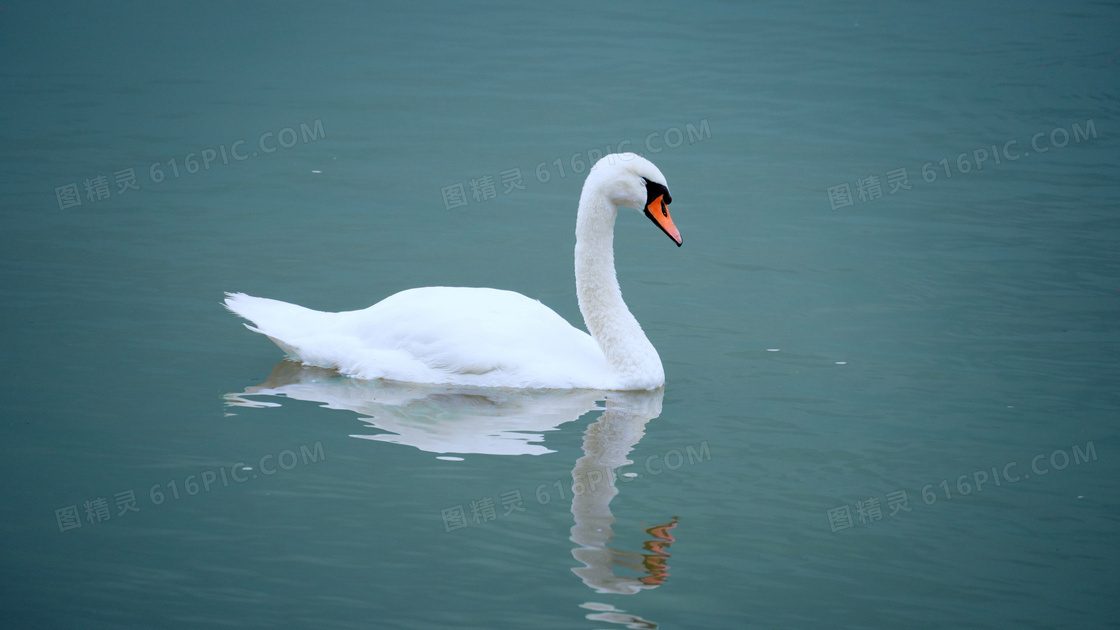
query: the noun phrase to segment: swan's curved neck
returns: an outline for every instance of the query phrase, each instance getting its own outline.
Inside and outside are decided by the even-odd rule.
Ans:
[[[598,190],[585,187],[580,202],[576,231],[575,264],[576,286],[579,307],[589,332],[603,351],[610,367],[621,378],[623,389],[651,389],[664,384],[664,373],[659,356],[623,300],[617,280],[614,262],[613,237],[617,206]]]

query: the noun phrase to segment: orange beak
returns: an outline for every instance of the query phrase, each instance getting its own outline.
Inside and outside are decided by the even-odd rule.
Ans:
[[[664,201],[664,195],[659,195],[649,203],[645,209],[645,214],[664,232],[679,246],[683,245],[683,240],[671,217],[668,212],[667,207]]]

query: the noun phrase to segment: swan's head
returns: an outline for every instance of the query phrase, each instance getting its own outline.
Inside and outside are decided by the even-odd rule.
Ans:
[[[595,186],[616,206],[628,207],[641,210],[649,218],[679,246],[684,242],[668,211],[668,206],[672,200],[665,177],[656,166],[646,159],[633,153],[610,154],[597,161],[589,174],[585,189]]]

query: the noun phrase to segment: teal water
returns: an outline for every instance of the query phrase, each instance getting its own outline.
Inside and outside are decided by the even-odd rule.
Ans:
[[[1107,627],[1118,619],[1120,254],[1118,67],[1120,9],[1109,3],[702,3],[532,5],[438,3],[405,8],[359,4],[9,5],[0,6],[0,180],[4,228],[0,249],[2,571],[0,621],[5,628],[382,628]],[[617,397],[390,387],[300,371],[218,305],[224,291],[243,291],[327,310],[359,309],[404,288],[432,285],[490,286],[523,292],[579,323],[572,273],[574,212],[588,161],[620,147],[645,153],[667,176],[684,245],[679,250],[637,213],[619,217],[615,254],[624,295],[666,364],[664,395]]]

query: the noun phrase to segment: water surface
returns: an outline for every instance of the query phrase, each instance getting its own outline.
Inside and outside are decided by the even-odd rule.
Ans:
[[[405,628],[1102,627],[1117,619],[1119,269],[1117,9],[1107,4],[708,3],[512,6],[488,3],[373,8],[362,4],[4,6],[0,12],[3,227],[0,267],[4,479],[2,613],[4,627],[176,628],[231,627]],[[327,310],[357,309],[414,285],[490,286],[523,292],[579,324],[572,274],[574,212],[588,162],[619,147],[644,153],[667,175],[685,247],[677,249],[637,212],[619,216],[615,254],[624,295],[666,364],[666,389],[637,400],[594,393],[463,392],[356,383],[283,365],[281,352],[219,307],[223,291],[243,291]]]

